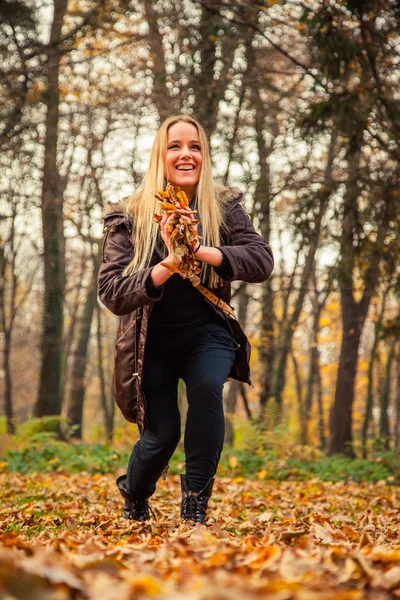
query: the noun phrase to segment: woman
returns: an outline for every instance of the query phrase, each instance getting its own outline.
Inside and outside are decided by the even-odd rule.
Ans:
[[[180,439],[181,427],[177,399],[178,379],[184,379],[187,388],[188,409],[184,443],[186,458],[186,474],[181,476],[182,496],[181,515],[184,520],[204,523],[224,439],[224,419],[222,399],[223,384],[229,376],[249,383],[249,344],[238,323],[229,316],[230,281],[262,282],[269,277],[273,268],[272,253],[266,241],[257,234],[240,204],[242,194],[237,190],[216,185],[212,178],[209,148],[204,130],[196,120],[184,114],[166,119],[157,133],[142,186],[134,196],[119,204],[111,204],[106,211],[103,259],[99,275],[99,295],[101,302],[115,314],[122,316],[117,340],[114,381],[115,398],[125,417],[139,426],[140,439],[133,449],[126,475],[117,478],[118,487],[125,500],[123,517],[140,521],[150,518],[148,498],[155,492],[156,483],[165,469]],[[186,193],[192,208],[198,211],[201,225],[191,224],[194,237],[193,248],[196,258],[202,265],[201,280],[213,292],[207,300],[189,281],[160,263],[176,265],[177,260],[170,242],[169,220],[165,214],[159,227],[152,217],[160,209],[155,194],[166,187],[167,182]]]

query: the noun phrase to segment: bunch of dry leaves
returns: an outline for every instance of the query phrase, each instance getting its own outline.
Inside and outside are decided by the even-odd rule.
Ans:
[[[89,475],[38,474],[33,476],[3,473],[0,477],[2,500],[0,512],[0,599],[65,600],[69,599],[124,600],[147,598],[186,600],[347,600],[400,598],[400,534],[398,489],[381,484],[361,485],[346,483],[248,481],[242,478],[217,480],[210,508],[207,526],[182,523],[179,517],[180,492],[176,476],[160,482],[151,503],[157,519],[142,524],[120,519],[121,501],[111,476]]]
[[[156,194],[156,198],[161,202],[161,214],[154,214],[153,216],[155,221],[160,224],[164,215],[169,217],[168,229],[170,233],[170,240],[177,262],[164,260],[161,264],[165,266],[173,273],[178,273],[183,277],[193,278],[201,272],[200,262],[196,260],[193,247],[196,238],[194,228],[200,221],[194,217],[197,211],[193,210],[189,207],[189,201],[184,191],[175,191],[172,185],[169,185],[165,191],[160,191]]]

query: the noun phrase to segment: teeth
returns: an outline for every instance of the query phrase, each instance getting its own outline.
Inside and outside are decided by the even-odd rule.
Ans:
[[[179,170],[184,170],[186,171],[191,170],[195,167],[189,166],[184,165],[182,166],[175,167]]]

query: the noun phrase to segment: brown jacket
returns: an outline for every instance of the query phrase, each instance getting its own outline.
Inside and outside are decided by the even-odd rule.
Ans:
[[[151,266],[127,277],[122,276],[122,272],[131,260],[133,251],[132,240],[132,219],[125,214],[125,202],[108,204],[105,212],[103,258],[99,273],[98,286],[100,301],[113,313],[121,316],[116,345],[114,380],[114,389],[115,399],[125,418],[143,428],[145,407],[144,396],[141,387],[141,375],[143,371],[143,360],[149,317],[155,301],[146,294],[146,281],[149,276],[153,265],[159,260],[154,256]],[[225,209],[224,220],[226,226],[221,231],[221,244],[220,249],[229,262],[232,270],[232,275],[230,281],[223,281],[220,287],[212,291],[229,304],[231,292],[230,282],[237,279],[252,283],[262,282],[270,276],[273,268],[273,259],[271,250],[268,244],[255,230],[248,216],[240,205],[242,195],[237,189],[227,188],[222,192]],[[220,310],[210,303],[218,318],[227,321],[235,338],[239,344],[234,365],[230,374],[231,378],[250,383],[249,370],[250,347],[246,338],[237,321],[226,317]]]

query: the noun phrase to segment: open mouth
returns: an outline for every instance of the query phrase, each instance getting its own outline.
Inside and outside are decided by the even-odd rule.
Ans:
[[[176,170],[183,171],[190,171],[195,169],[195,166],[191,165],[180,165],[174,168],[178,169]]]

